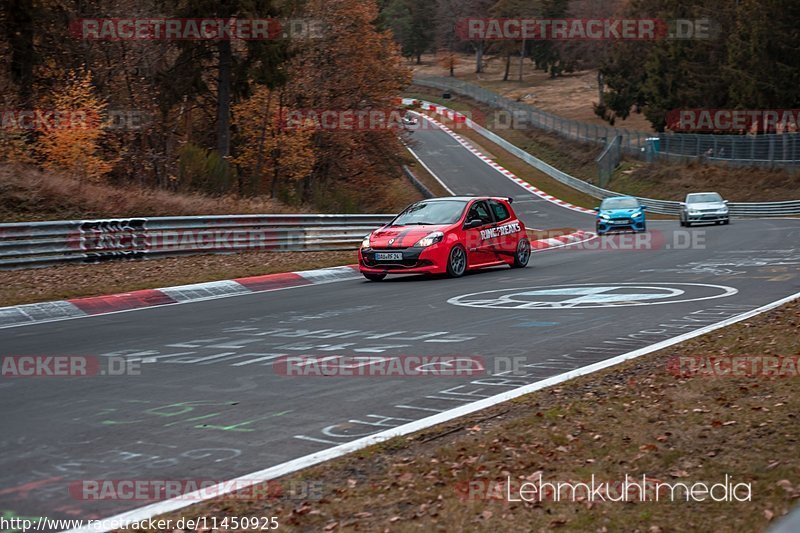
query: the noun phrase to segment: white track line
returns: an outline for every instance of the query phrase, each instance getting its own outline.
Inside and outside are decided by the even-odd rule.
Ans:
[[[113,516],[105,520],[105,524],[117,526],[105,527],[103,521],[91,526],[70,530],[75,533],[104,533],[122,524],[136,522],[181,509],[202,501],[230,493],[232,488],[238,490],[295,472],[393,438],[417,432],[496,405],[524,395],[617,365],[622,363],[756,316],[799,298],[800,292],[745,313],[619,356],[583,367],[522,387],[369,436],[365,437],[265,469],[257,471],[203,490],[197,491],[177,498],[156,503]]]
[[[407,149],[412,155],[432,177],[452,196],[457,196],[437,175],[428,166],[414,151],[409,145],[405,145]]]

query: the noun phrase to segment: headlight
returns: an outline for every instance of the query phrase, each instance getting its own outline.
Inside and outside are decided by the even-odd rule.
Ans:
[[[701,214],[699,213],[701,212],[697,211],[690,210],[689,213],[690,216],[697,216]]]
[[[728,208],[720,208],[718,211],[718,213],[722,214],[726,214],[730,211],[729,210]]]
[[[442,232],[436,231],[438,232],[433,232],[418,241],[415,245],[417,247],[428,247],[434,244],[438,243],[442,241],[444,236]]]
[[[639,211],[633,214],[635,215],[632,215],[636,218],[640,217],[644,215],[643,211]]]
[[[609,216],[605,214],[601,214],[600,217],[601,219],[605,220],[609,220],[610,218]]]
[[[368,235],[364,237],[361,243],[361,249],[365,249],[370,248],[370,235]]]

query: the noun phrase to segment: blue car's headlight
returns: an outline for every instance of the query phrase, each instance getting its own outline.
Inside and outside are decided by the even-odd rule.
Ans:
[[[632,215],[636,218],[639,218],[644,216],[644,212],[640,210]]]
[[[600,213],[599,218],[604,220],[608,220],[610,219],[609,215],[605,214],[601,214]]]

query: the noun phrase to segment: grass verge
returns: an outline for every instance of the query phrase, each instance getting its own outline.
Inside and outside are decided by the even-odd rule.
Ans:
[[[800,335],[787,335],[800,329],[800,303],[795,301],[770,312],[609,369],[560,384],[408,437],[398,438],[281,479],[282,487],[300,487],[310,483],[322,488],[322,499],[278,497],[256,500],[217,499],[196,505],[169,517],[277,516],[283,531],[652,531],[761,531],[800,502],[800,439],[798,377],[678,377],[668,371],[667,361],[676,356],[743,355],[794,355],[800,353]],[[586,482],[592,474],[600,481],[621,481],[626,474],[674,483],[718,482],[728,475],[737,483],[751,483],[751,502],[599,502],[580,501],[508,502],[503,491],[493,498],[467,497],[463,486],[476,480],[502,482],[509,476],[519,483],[540,474],[545,481]]]

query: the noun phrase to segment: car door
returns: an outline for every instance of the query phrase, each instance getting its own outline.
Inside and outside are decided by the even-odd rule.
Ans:
[[[470,267],[476,266],[497,261],[497,257],[494,251],[495,233],[494,226],[495,222],[487,202],[483,200],[477,200],[470,205],[465,220],[465,226],[473,220],[480,220],[480,225],[470,228],[465,227],[464,231],[465,237],[465,246],[468,252],[468,262]]]
[[[512,256],[515,254],[518,240],[520,236],[521,226],[518,220],[511,209],[502,201],[489,199],[488,203],[495,220],[495,225],[498,229],[498,233],[493,243],[494,252],[499,256]]]

